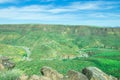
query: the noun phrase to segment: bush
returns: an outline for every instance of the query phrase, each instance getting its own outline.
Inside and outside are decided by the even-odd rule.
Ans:
[[[19,78],[19,75],[20,77],[23,73],[23,72],[17,69],[12,70],[6,71],[2,72],[4,71],[0,72],[0,80],[15,80]]]

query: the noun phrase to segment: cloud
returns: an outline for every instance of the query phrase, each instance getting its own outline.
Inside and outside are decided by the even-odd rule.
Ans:
[[[110,10],[115,8],[117,7],[111,4],[115,4],[115,1],[114,3],[112,2],[106,3],[102,1],[100,2],[83,2],[85,3],[79,2],[71,2],[70,4],[62,6],[55,6],[51,4],[45,5],[29,5],[20,7],[12,6],[5,8],[1,8],[0,11],[0,20],[4,19],[7,20],[14,21],[18,20],[23,21],[36,21],[36,20],[44,22],[49,22],[49,21],[53,23],[57,22],[66,23],[70,23],[75,24],[91,22],[93,23],[95,22],[97,23],[102,22],[106,20],[108,22],[111,17],[112,20],[116,20],[116,21],[120,19],[119,11],[118,13],[113,12],[115,13],[106,12],[108,11],[106,10]],[[50,0],[45,0],[48,1],[52,1]],[[100,19],[103,19],[101,22]],[[100,11],[102,10],[103,12]],[[118,4],[117,2],[116,4]]]
[[[52,2],[56,0],[54,0],[39,0],[42,2]]]
[[[69,19],[73,19],[76,17],[74,15],[66,14],[61,14],[63,15],[59,14],[53,14],[50,12],[50,8],[47,6],[48,7],[44,6],[41,5],[40,7],[40,5],[38,6],[39,5],[34,5],[30,6],[27,6],[19,8],[15,7],[11,7],[3,9],[0,9],[1,14],[0,12],[0,18],[3,18],[15,20],[41,20],[45,21],[56,20],[62,20],[63,19],[64,21],[64,18]],[[8,14],[9,12],[9,16]]]
[[[17,0],[0,0],[0,3],[10,3],[15,1]]]
[[[53,6],[49,5],[50,6],[38,5],[32,5],[30,6],[19,7],[12,7],[1,9],[0,10],[0,18],[12,19],[17,20],[41,20],[47,21],[48,20],[66,20],[66,21],[71,19],[72,20],[76,20],[92,18],[102,18],[113,17],[117,18],[115,17],[120,17],[116,12],[116,14],[108,13],[97,13],[99,12],[85,13],[86,12],[82,13],[73,13],[76,9],[75,10],[71,8],[66,9],[68,8],[63,9],[65,8],[53,8]],[[61,13],[61,12],[65,12],[66,13]]]
[[[77,9],[80,10],[89,10],[98,9],[98,5],[99,7],[98,3],[90,2],[83,3],[79,2],[74,2],[70,5],[66,7]]]
[[[101,10],[108,9],[116,8],[116,6],[112,4],[120,4],[119,2],[114,2],[110,1],[112,2],[108,1],[89,1],[87,2],[82,3],[80,2],[72,2],[72,4],[68,7],[74,8],[80,10],[99,10],[103,9]]]
[[[120,4],[119,2],[111,2],[97,1],[92,1],[90,2],[83,2],[85,3],[81,2],[71,2],[71,4],[65,6],[54,8],[50,10],[49,11],[53,13],[57,13],[70,12],[75,12],[76,10],[76,12],[80,11],[89,10],[108,10],[117,8],[119,6],[112,5],[115,4]]]
[[[70,4],[69,5],[55,8],[48,10],[53,13],[58,13],[71,12],[75,12],[85,10],[93,10],[98,9],[98,5],[96,4],[91,3],[93,4],[90,3],[82,3],[78,2],[74,2]]]

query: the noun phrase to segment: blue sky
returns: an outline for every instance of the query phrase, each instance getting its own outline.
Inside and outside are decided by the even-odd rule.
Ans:
[[[0,24],[23,24],[27,23],[48,24],[61,24],[78,25],[88,25],[105,26],[120,26],[120,1],[118,0],[0,0]]]

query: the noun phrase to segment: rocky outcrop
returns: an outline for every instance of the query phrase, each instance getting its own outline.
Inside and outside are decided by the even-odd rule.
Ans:
[[[43,76],[33,75],[30,77],[29,77],[26,75],[22,75],[16,80],[52,80],[47,77]]]
[[[28,76],[24,74],[22,75],[17,79],[20,80],[28,80]]]
[[[63,77],[63,75],[59,73],[55,70],[52,69],[52,68],[44,66],[40,71],[42,75],[51,79],[52,80],[61,80]]]
[[[15,63],[11,61],[10,62],[10,58],[3,56],[5,57],[0,57],[0,62],[5,68],[9,69],[13,69],[15,67]]]
[[[110,76],[106,74],[102,71],[99,69],[95,67],[86,67],[88,68],[84,68],[82,71],[83,74],[86,75],[89,80],[117,80],[117,78]]]
[[[33,75],[32,76],[28,78],[28,76],[23,75],[18,79],[21,80],[118,80],[118,79],[112,76],[110,76],[105,73],[99,69],[95,67],[87,67],[82,70],[82,73],[78,72],[79,71],[69,70],[68,72],[64,77],[63,75],[59,73],[55,70],[49,67],[43,66],[45,67],[42,67],[40,71],[42,75],[43,76]]]
[[[3,70],[4,70],[4,66],[0,63],[0,71]]]
[[[37,75],[32,75],[29,80],[40,80],[40,77]]]
[[[40,76],[40,79],[38,80],[52,80],[49,78],[44,76]]]
[[[66,80],[88,80],[88,78],[84,75],[83,74],[73,70],[69,70],[71,71],[68,71]]]

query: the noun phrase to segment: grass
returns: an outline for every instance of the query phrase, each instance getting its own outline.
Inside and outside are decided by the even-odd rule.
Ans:
[[[23,72],[17,69],[13,69],[15,70],[4,71],[0,72],[0,80],[15,80],[19,78],[19,75],[20,77],[23,73]]]
[[[110,75],[115,75],[113,76],[119,77],[120,75],[119,70],[120,72],[120,61],[110,59],[104,58],[92,58],[88,60],[96,64],[96,66],[105,72]]]
[[[98,49],[96,48],[92,49],[88,48],[90,49],[86,49],[86,52],[90,50],[95,52],[96,53],[92,56],[88,58],[78,58],[70,60],[71,59],[61,60],[54,60],[48,61],[50,60],[45,60],[41,61],[40,58],[34,58],[33,56],[33,61],[29,62],[25,61],[27,62],[24,62],[22,61],[18,63],[17,68],[21,68],[23,70],[28,74],[30,75],[35,74],[40,74],[40,68],[44,66],[49,66],[57,70],[61,73],[66,74],[67,71],[71,69],[75,70],[80,71],[85,67],[91,66],[95,66],[101,69],[105,72],[110,75],[115,75],[113,76],[119,77],[120,75],[119,73],[115,73],[115,72],[119,72],[120,66],[120,61],[119,61],[115,58],[113,56],[113,55],[118,56],[120,55],[119,52],[119,50],[103,49]],[[114,59],[111,59],[112,56]],[[98,52],[100,53],[97,53],[96,52]],[[107,54],[107,59],[106,57]],[[100,57],[101,56],[103,57]],[[25,64],[27,65],[24,65]],[[39,64],[41,65],[38,65]]]
[[[36,60],[35,61],[27,62],[19,62],[17,66],[15,67],[19,68],[24,71],[28,74],[30,75],[35,74],[40,74],[40,70],[43,66],[47,66],[52,67],[52,68],[57,70],[57,71],[61,73],[66,74],[67,71],[73,69],[74,70],[81,71],[82,68],[83,70],[83,68],[91,65],[95,65],[93,64],[95,63],[87,61],[75,60],[68,60],[62,61],[64,60],[57,60],[47,61],[43,60],[45,61]]]

